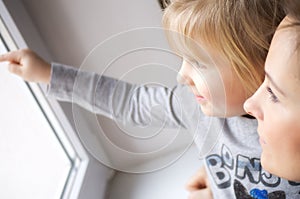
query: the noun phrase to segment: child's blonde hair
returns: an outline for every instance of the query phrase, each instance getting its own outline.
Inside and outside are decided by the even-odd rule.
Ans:
[[[276,28],[285,16],[282,4],[282,0],[174,0],[165,10],[163,18],[163,24],[165,29],[177,32],[196,41],[200,39],[207,45],[211,46],[231,63],[233,69],[240,79],[246,90],[249,95],[255,92],[264,79],[264,64],[271,40]],[[189,44],[184,39],[182,43],[172,40],[172,36],[166,31],[170,44],[176,49],[187,49]],[[196,55],[195,49],[192,49],[191,52]],[[181,54],[185,52],[178,52]]]

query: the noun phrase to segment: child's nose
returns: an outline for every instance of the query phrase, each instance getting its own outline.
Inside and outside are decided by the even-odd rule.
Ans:
[[[244,104],[244,110],[245,110],[247,114],[254,116],[255,118],[259,120],[263,120],[264,118],[262,110],[260,108],[261,104],[258,103],[260,102],[256,100],[256,96],[255,95],[257,94],[254,94],[254,95],[247,99]]]

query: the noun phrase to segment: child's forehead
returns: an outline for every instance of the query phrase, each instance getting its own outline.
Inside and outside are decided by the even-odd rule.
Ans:
[[[200,62],[205,63],[209,64],[212,63],[214,58],[213,58],[215,54],[220,54],[216,48],[214,48],[213,53],[209,45],[204,42],[201,41],[201,39],[193,39],[183,35],[179,35],[176,35],[177,39],[173,37],[172,46],[171,44],[172,48],[175,52],[175,53],[182,57],[191,61],[195,60],[196,61],[202,61]]]
[[[182,57],[187,58],[185,59],[192,60],[201,61],[202,63],[209,64],[213,62],[212,56],[211,55],[209,51],[203,46],[197,45],[193,46],[190,45],[182,49],[181,54],[182,52]]]

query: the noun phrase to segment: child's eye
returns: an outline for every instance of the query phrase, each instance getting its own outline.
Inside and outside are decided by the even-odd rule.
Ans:
[[[197,62],[199,61],[194,61],[193,64],[196,68],[202,69],[206,69],[207,68],[204,64]]]
[[[267,91],[270,97],[271,101],[275,103],[279,102],[279,100],[276,95],[275,95],[270,87],[267,87]]]

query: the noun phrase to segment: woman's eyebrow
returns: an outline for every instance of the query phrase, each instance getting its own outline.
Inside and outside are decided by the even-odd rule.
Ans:
[[[275,82],[271,76],[265,71],[265,75],[268,79],[278,92],[284,96],[285,96],[285,94],[281,88],[280,90],[280,88]]]

